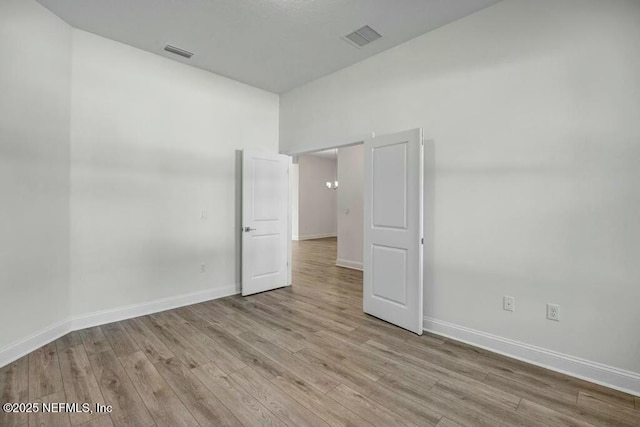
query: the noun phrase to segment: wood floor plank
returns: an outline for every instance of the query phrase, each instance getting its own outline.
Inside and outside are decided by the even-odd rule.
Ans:
[[[95,377],[83,345],[79,345],[68,348],[59,354],[59,360],[67,402],[74,403],[88,403],[93,406],[98,403],[104,404],[105,400]],[[81,413],[71,413],[70,418],[72,425],[78,425],[86,422],[95,417],[95,414],[79,412]]]
[[[0,404],[11,403],[25,403],[29,402],[29,357],[25,356],[8,365],[0,368]],[[0,409],[0,426],[28,426],[28,413],[8,413]]]
[[[73,331],[61,337],[55,341],[56,346],[58,353],[59,353],[70,347],[82,344],[82,338],[78,331]]]
[[[70,418],[68,413],[62,412],[61,413],[49,412],[44,411],[41,406],[38,412],[29,414],[29,426],[32,427],[39,426],[62,427],[71,426]],[[66,400],[64,391],[58,391],[49,395],[31,399],[32,402],[36,402],[40,404],[47,403],[65,402]]]
[[[293,340],[301,342],[305,340],[306,333],[296,330],[294,326],[288,324],[280,319],[276,319],[263,313],[255,311],[245,305],[236,304],[237,306],[237,313],[241,314],[255,321],[272,330]],[[247,331],[241,330],[236,331],[228,331],[236,336]]]
[[[155,423],[130,379],[121,364],[113,350],[110,350],[88,355],[89,359],[91,365],[99,386],[105,399],[105,403],[111,405],[113,409],[111,417],[115,424],[121,426],[153,426]]]
[[[28,355],[29,365],[29,397],[31,401],[63,391],[62,380],[58,358],[57,349],[54,341],[36,350]]]
[[[279,293],[268,293],[272,300],[287,307],[310,312],[316,312],[321,309],[323,314],[327,316],[332,320],[354,329],[362,325],[360,323],[346,318],[342,309],[338,307],[319,304],[313,304],[294,294],[286,294],[281,292]]]
[[[186,337],[194,346],[198,350],[211,361],[215,361],[216,365],[228,373],[231,373],[246,366],[244,362],[225,349],[225,347],[219,345],[203,331],[208,326],[197,328],[188,323],[176,326],[176,331]]]
[[[229,332],[235,335],[246,331],[246,328],[233,322],[228,321],[227,315],[207,311],[206,306],[204,306],[198,311],[192,309],[193,306],[179,308],[176,312],[191,325],[199,329],[205,328],[212,324],[225,329]]]
[[[114,427],[113,421],[112,420],[110,416],[106,414],[103,415],[99,416],[98,416],[79,426],[77,427]]]
[[[310,321],[301,317],[284,317],[278,311],[259,303],[250,303],[246,305],[246,310],[259,313],[277,323],[283,328],[294,328],[298,331],[307,334],[313,333],[318,331],[321,329],[317,325]]]
[[[203,331],[218,345],[224,348],[248,366],[255,370],[266,378],[271,379],[282,374],[286,369],[265,355],[235,336],[230,334],[214,325],[211,325]]]
[[[592,427],[593,425],[583,420],[578,419],[556,411],[547,407],[530,401],[523,397],[517,411],[531,419],[535,425],[562,426]]]
[[[574,407],[577,402],[577,394],[569,394],[561,390],[555,389],[546,385],[541,385],[533,383],[525,383],[517,381],[494,374],[489,374],[484,381],[487,384],[519,396],[524,396],[529,400],[547,406],[551,404],[556,405],[564,405],[568,407]]]
[[[376,380],[382,377],[388,373],[389,369],[397,367],[397,363],[387,358],[375,354],[370,350],[356,346],[351,346],[338,339],[334,336],[325,334],[313,334],[308,336],[304,346],[316,352],[321,353],[338,361],[342,364],[350,366],[357,372],[370,378]]]
[[[368,423],[357,414],[328,396],[320,392],[314,387],[299,379],[287,374],[287,375],[274,378],[271,382],[303,406],[320,417],[331,426],[364,426]]]
[[[297,318],[302,319],[322,329],[333,331],[335,330],[342,331],[352,331],[356,328],[354,326],[334,321],[330,315],[326,315],[323,313],[313,314],[316,312],[311,312],[282,304],[276,300],[267,293],[259,295],[262,297],[260,304],[264,304],[277,310],[281,316],[285,316],[287,318]]]
[[[154,365],[158,371],[198,422],[202,425],[229,426],[236,426],[240,425],[240,421],[211,393],[185,365],[175,358],[171,358],[158,363]]]
[[[583,392],[604,402],[629,408],[635,408],[633,395],[608,388],[582,380],[576,379],[575,384],[578,392]]]
[[[146,325],[140,318],[136,318],[120,322],[125,329],[151,362],[155,363],[167,359],[174,357],[174,355],[169,349]]]
[[[191,370],[209,390],[246,426],[283,426],[287,425],[254,398],[229,376],[212,363],[210,363]]]
[[[198,304],[191,306],[196,311],[203,307],[207,312],[211,313],[216,317],[223,315],[229,314],[233,314],[234,310],[226,307],[224,304],[220,304],[222,300],[213,300],[215,301],[210,301]],[[225,298],[224,301],[231,301],[231,298]]]
[[[392,425],[415,426],[419,425],[407,420],[374,401],[342,384],[339,385],[326,394],[340,404],[341,402],[353,411],[367,421],[368,424],[379,427],[384,427]]]
[[[100,352],[106,351],[110,351],[111,347],[103,332],[101,327],[94,327],[80,330],[79,332],[87,354],[96,354]]]
[[[129,334],[120,322],[116,322],[101,326],[102,331],[116,356],[122,356],[136,352],[140,350],[140,348],[134,339]]]
[[[622,406],[605,402],[585,392],[579,392],[578,397],[578,407],[589,412],[593,416],[598,418],[599,424],[614,426],[640,426],[640,411]]]
[[[342,383],[384,406],[400,415],[417,424],[424,425],[435,425],[441,419],[442,414],[433,409],[424,405],[422,399],[415,399],[413,390],[409,391],[399,388],[394,389],[372,380],[337,361],[332,359],[321,353],[315,353],[306,349],[296,354],[313,364],[313,366],[317,369],[332,375]],[[425,387],[425,383],[421,383],[420,387]],[[427,382],[426,387],[430,387]]]
[[[225,319],[234,323],[246,326],[246,330],[244,330],[240,333],[251,331],[263,338],[269,340],[275,344],[280,346],[291,352],[295,352],[304,348],[304,345],[299,341],[286,334],[282,333],[280,330],[272,329],[255,320],[252,318],[241,313],[236,313],[234,314],[225,316]]]
[[[435,364],[440,367],[439,372],[447,371],[473,379],[481,381],[486,378],[487,372],[475,368],[467,364],[460,363],[450,359],[443,357],[434,356],[427,353],[422,356],[416,356],[414,352],[404,352],[400,350],[395,346],[391,347],[384,345],[373,340],[370,340],[363,344],[364,347],[380,355],[388,358],[402,364],[420,369],[433,370]]]
[[[402,369],[398,369],[389,373],[377,381],[378,384],[414,400],[421,401],[427,396],[429,396],[433,387],[438,381],[427,373],[416,371],[407,371]]]
[[[437,384],[439,388],[447,390],[460,396],[473,395],[473,397],[485,402],[489,405],[498,405],[509,410],[516,410],[521,400],[521,397],[504,391],[503,390],[475,380],[466,378],[461,376],[441,377]]]
[[[208,358],[205,356],[183,336],[176,332],[171,325],[166,322],[159,316],[153,315],[140,318],[141,322],[158,337],[173,354],[183,363],[190,368],[196,367],[205,364],[209,362]]]
[[[624,425],[624,423],[613,423],[614,419],[600,412],[589,405],[578,406],[577,402],[578,396],[573,396],[569,395],[563,390],[559,390],[545,384],[541,385],[537,383],[524,383],[492,374],[490,374],[485,381],[486,383],[514,394],[521,396],[529,401],[545,407],[559,413],[576,419],[582,422],[597,425]],[[590,398],[588,401],[592,402]]]
[[[320,391],[324,393],[333,388],[339,384],[335,379],[327,375],[312,369],[310,365],[283,349],[275,345],[252,333],[242,333],[239,338],[288,370],[292,373],[318,389]]]
[[[357,340],[361,343],[371,340],[382,344],[388,347],[394,348],[399,351],[403,351],[411,354],[417,357],[427,357],[431,358],[431,355],[439,355],[443,354],[442,349],[442,343],[445,341],[434,339],[430,339],[424,336],[401,337],[395,334],[394,331],[376,328],[372,328],[366,325],[357,328],[352,332],[352,336],[358,338],[362,335],[369,338],[362,340]],[[451,353],[445,355],[451,357]],[[476,364],[472,367],[478,367]]]
[[[446,356],[453,358],[464,358],[468,363],[483,366],[491,373],[522,383],[552,392],[557,395],[564,394],[570,401],[576,401],[578,391],[584,391],[607,402],[624,406],[633,407],[633,396],[625,393],[572,377],[510,358],[462,343],[451,341],[448,342],[436,350],[444,352]]]
[[[438,423],[436,426],[437,427],[461,427],[461,425],[445,417],[443,417]]]
[[[137,352],[119,358],[124,368],[132,380],[135,387],[153,418],[158,426],[193,426],[197,424],[194,418],[151,363],[142,352]]]
[[[290,427],[303,426],[325,426],[329,425],[320,418],[291,398],[286,394],[252,369],[248,367],[232,374],[232,378],[242,387],[273,413]]]
[[[516,409],[507,407],[501,404],[486,393],[477,393],[464,387],[451,387],[451,385],[444,385],[439,382],[431,389],[432,394],[431,398],[435,400],[440,399],[439,403],[446,401],[449,406],[450,410],[443,410],[444,415],[462,424],[469,424],[458,417],[460,412],[468,414],[475,413],[483,419],[488,421],[472,421],[473,425],[498,425],[507,426],[520,425],[524,426],[532,424],[532,420],[528,419],[525,414],[517,413]]]

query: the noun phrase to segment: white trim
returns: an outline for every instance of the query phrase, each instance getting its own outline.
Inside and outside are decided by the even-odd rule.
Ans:
[[[45,345],[65,335],[71,331],[69,325],[69,319],[60,321],[48,326],[41,330],[27,337],[6,346],[0,350],[0,367],[3,367]]]
[[[325,234],[317,234],[311,235],[297,236],[293,236],[293,240],[309,240],[325,238],[333,237],[337,237],[337,233],[327,233]]]
[[[232,286],[223,288],[213,289],[182,295],[164,298],[142,303],[129,305],[113,309],[106,310],[75,316],[70,320],[71,324],[71,330],[78,330],[110,323],[163,311],[207,301],[221,298],[236,294],[240,292],[239,286]]]
[[[484,332],[425,316],[423,320],[423,327],[425,331],[453,339],[500,354],[545,368],[638,396],[640,396],[640,374],[572,356]]]
[[[353,261],[342,259],[337,259],[336,262],[336,266],[340,267],[353,269],[361,271],[363,271],[363,263],[361,262]]]
[[[293,238],[292,233],[292,205],[292,199],[291,172],[293,163],[292,162],[293,158],[290,156],[288,157],[287,174],[288,179],[287,182],[287,206],[289,207],[287,210],[287,232],[288,236],[287,243],[287,282],[288,286],[291,286],[293,281],[292,272],[292,242]]]
[[[240,293],[240,286],[236,285],[223,288],[214,289],[159,299],[152,301],[76,316],[60,321],[41,330],[25,338],[0,349],[0,367],[5,366],[41,347],[73,331],[155,313],[184,306],[234,295]]]
[[[292,235],[292,240],[294,241],[298,241],[299,239],[300,238],[296,235]]]

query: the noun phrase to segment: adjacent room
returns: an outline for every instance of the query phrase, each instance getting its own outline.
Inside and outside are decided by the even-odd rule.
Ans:
[[[338,178],[337,174],[338,156],[337,148],[296,156],[292,161],[292,180],[296,180],[291,184],[292,202],[292,239],[295,241],[331,238],[337,238],[337,214],[338,188]]]
[[[0,0],[0,426],[435,426],[640,426],[640,167],[640,1],[633,0],[359,0],[336,2],[313,0],[113,1],[101,0]]]

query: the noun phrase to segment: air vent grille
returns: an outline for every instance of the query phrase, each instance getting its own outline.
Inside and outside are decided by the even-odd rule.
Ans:
[[[363,47],[372,42],[382,37],[379,33],[369,26],[367,25],[345,36],[345,38],[354,44],[359,47]]]
[[[166,51],[183,57],[188,59],[192,57],[194,55],[193,53],[177,47],[170,45],[166,45],[164,49]]]

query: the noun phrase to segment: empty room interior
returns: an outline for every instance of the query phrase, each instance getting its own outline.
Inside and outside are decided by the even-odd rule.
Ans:
[[[0,426],[640,426],[640,0],[194,0],[0,0]]]

